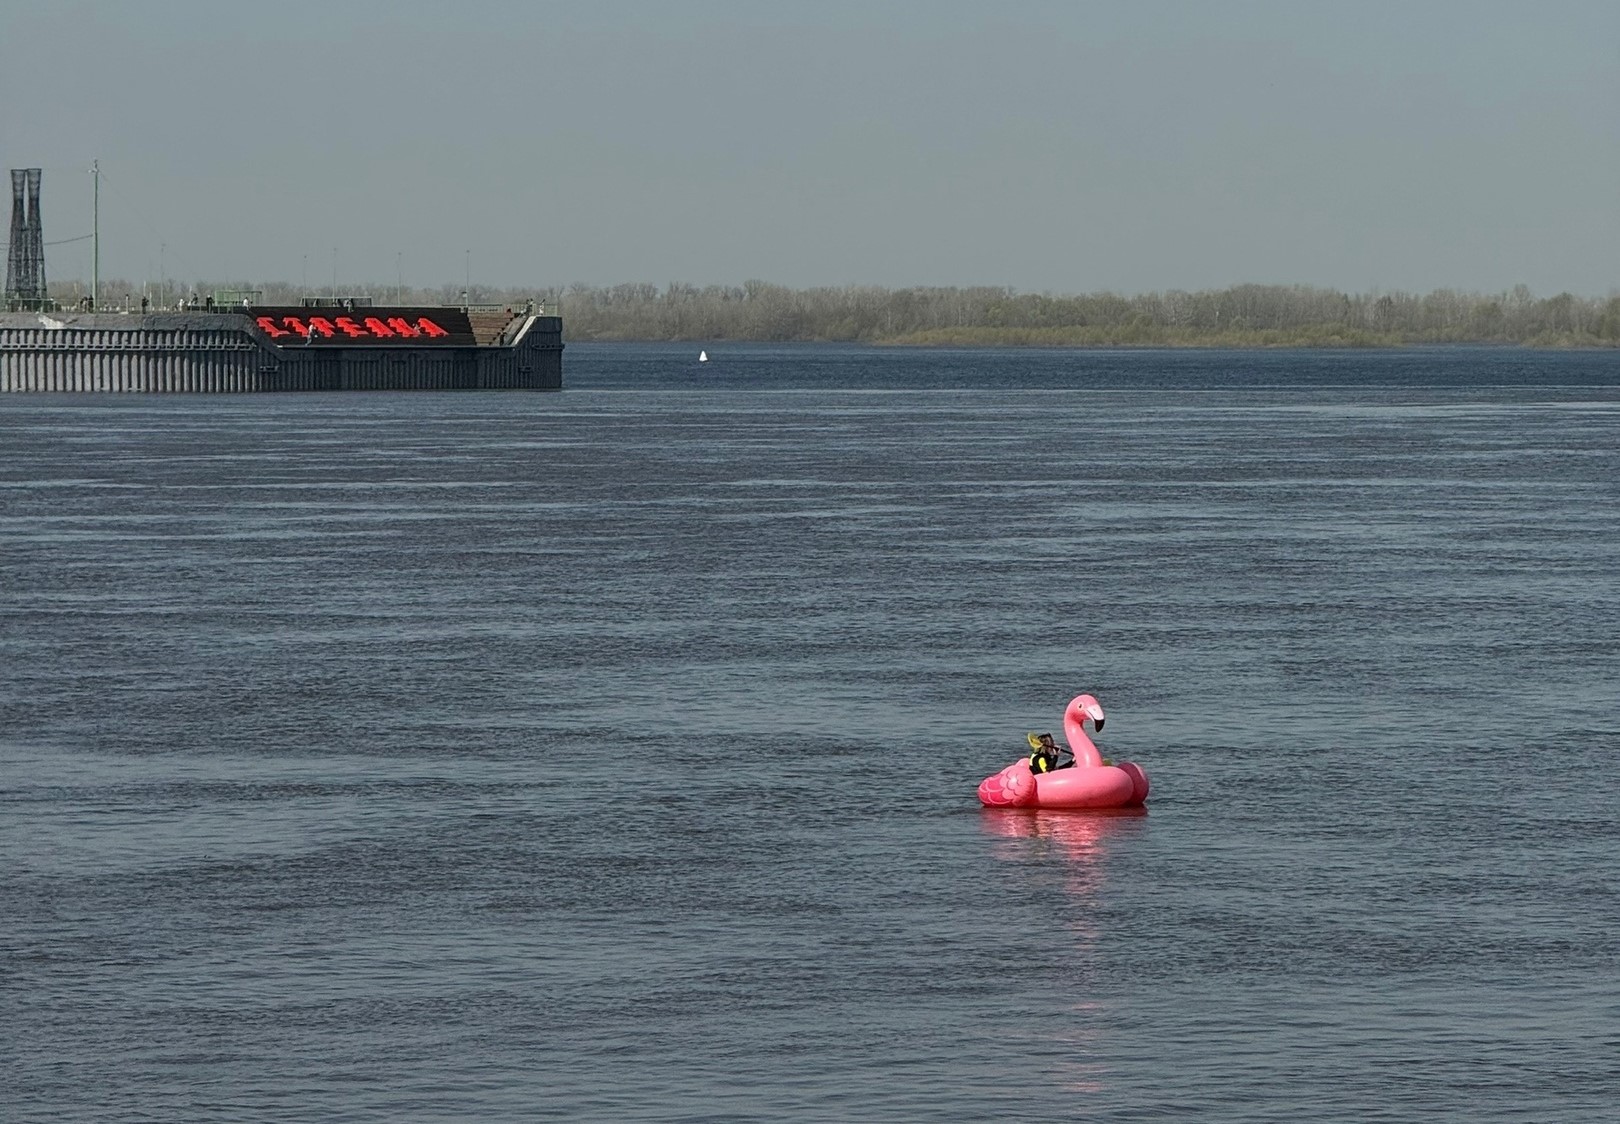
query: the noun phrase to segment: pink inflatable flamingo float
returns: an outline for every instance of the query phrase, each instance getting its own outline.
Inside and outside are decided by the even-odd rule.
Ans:
[[[977,794],[982,804],[993,807],[1024,807],[1066,809],[1096,809],[1143,805],[1150,791],[1146,772],[1133,762],[1107,765],[1083,726],[1088,718],[1099,732],[1106,721],[1103,709],[1094,697],[1084,693],[1071,700],[1064,713],[1064,735],[1075,760],[1075,766],[1044,773],[1032,772],[1027,758],[1020,759],[980,783]]]

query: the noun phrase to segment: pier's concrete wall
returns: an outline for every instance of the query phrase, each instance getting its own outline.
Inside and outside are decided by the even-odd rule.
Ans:
[[[492,344],[476,346],[413,345],[324,347],[273,342],[247,313],[200,313],[137,314],[0,312],[0,392],[77,392],[208,393],[349,390],[562,389],[562,330],[560,317],[518,313]]]

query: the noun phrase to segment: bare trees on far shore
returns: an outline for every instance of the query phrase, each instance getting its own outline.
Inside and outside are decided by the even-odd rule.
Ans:
[[[925,287],[896,289],[862,286],[797,289],[751,281],[741,287],[673,285],[572,286],[560,294],[569,337],[576,339],[704,340],[709,339],[861,341],[865,342],[1141,345],[1211,343],[1399,344],[1418,343],[1620,344],[1620,296],[1594,300],[1567,294],[1536,300],[1523,285],[1500,295],[1441,290],[1422,295],[1394,292],[1357,295],[1308,286],[1238,285],[1218,290],[1156,292],[1127,296],[1107,292],[1073,295],[1022,293],[1002,287]]]
[[[1489,343],[1543,346],[1620,346],[1620,296],[1593,298],[1564,293],[1536,299],[1525,285],[1495,295],[1440,289],[1423,295],[1401,292],[1349,293],[1311,286],[1242,284],[1215,290],[1171,290],[1126,296],[1109,292],[1066,295],[1023,293],[1006,287],[912,287],[843,286],[794,289],[757,280],[735,286],[642,283],[503,288],[449,285],[429,289],[376,285],[348,287],[344,295],[367,295],[380,304],[518,304],[531,299],[564,316],[566,336],[574,340],[718,340],[892,342],[896,343],[1118,346],[1231,345],[1365,346],[1428,343]],[[297,304],[304,293],[287,283],[210,282],[178,285],[170,281],[168,295],[229,289],[261,291],[264,304]],[[103,281],[103,305],[136,306],[148,286]],[[53,283],[51,295],[72,300],[67,288]]]

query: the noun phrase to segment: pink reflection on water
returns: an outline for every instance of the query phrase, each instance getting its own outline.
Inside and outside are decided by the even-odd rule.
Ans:
[[[1095,865],[1105,856],[1105,844],[1110,838],[1134,832],[1138,826],[1130,822],[1147,817],[1147,808],[1140,806],[1079,811],[1013,808],[985,808],[981,810],[981,825],[988,834],[1010,840],[1048,840],[1056,845],[1054,849],[1076,864]],[[1027,846],[1005,846],[996,850],[997,856],[1015,861],[1028,861],[1036,857]]]
[[[1069,915],[1060,922],[1072,939],[1053,950],[1054,962],[1085,965],[1094,971],[1106,958],[1107,935],[1097,921],[1111,847],[1142,830],[1145,806],[1080,811],[1020,808],[981,808],[980,828],[996,841],[992,854],[1005,862],[1031,867],[1060,868],[1065,892],[1077,908],[1060,911]],[[1062,1042],[1063,1064],[1046,1073],[1045,1078],[1077,1101],[1112,1090],[1116,1078],[1110,1066],[1096,1059],[1109,1005],[1093,996],[1077,995],[1069,1006],[1073,1022],[1026,1044],[1031,1051],[1049,1047],[1054,1039]],[[1053,974],[1052,987],[1069,978],[1077,990],[1087,990],[1088,972]]]
[[[1079,811],[1018,808],[982,808],[980,826],[989,834],[1005,841],[994,849],[995,857],[1018,864],[1063,864],[1064,883],[1071,896],[1082,905],[1093,906],[1104,885],[1109,847],[1123,837],[1138,832],[1147,813],[1145,806]],[[1071,927],[1084,946],[1090,946],[1099,936],[1086,911]]]

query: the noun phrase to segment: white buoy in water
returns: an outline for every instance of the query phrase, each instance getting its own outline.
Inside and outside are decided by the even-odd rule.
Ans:
[[[704,363],[708,361],[708,358],[705,350],[701,350],[698,359],[699,363]]]

